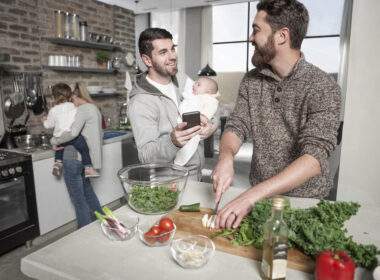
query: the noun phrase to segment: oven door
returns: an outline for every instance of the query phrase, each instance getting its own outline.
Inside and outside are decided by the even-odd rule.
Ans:
[[[33,174],[28,172],[16,177],[1,180],[0,183],[0,254],[20,245],[29,240],[31,240],[39,234],[38,223],[34,186]]]
[[[22,177],[13,178],[0,183],[0,232],[11,228],[23,223],[27,222],[29,219],[27,198],[26,195],[26,188],[23,175]]]

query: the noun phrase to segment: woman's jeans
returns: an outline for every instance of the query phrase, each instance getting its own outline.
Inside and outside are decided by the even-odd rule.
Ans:
[[[83,165],[81,161],[77,160],[63,160],[63,172],[65,183],[69,193],[72,202],[75,208],[76,215],[78,224],[78,229],[90,223],[95,219],[94,212],[95,211],[102,213],[101,206],[88,178],[85,178],[83,171]]]

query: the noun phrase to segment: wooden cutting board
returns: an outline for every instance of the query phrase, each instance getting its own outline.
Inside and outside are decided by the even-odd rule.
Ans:
[[[178,210],[171,212],[165,216],[173,220],[177,228],[174,239],[178,239],[190,235],[201,234],[209,236],[221,230],[219,229],[215,229],[211,230],[203,227],[201,222],[202,218],[205,214],[211,214],[213,210],[208,208],[201,208],[201,212],[181,212]],[[238,246],[231,244],[227,238],[223,237],[214,237],[212,239],[217,250],[236,255],[261,261],[262,257],[262,250],[257,249],[253,246]],[[293,249],[288,251],[288,255],[287,266],[290,268],[309,273],[313,273],[315,268],[315,261],[310,257],[297,250]]]

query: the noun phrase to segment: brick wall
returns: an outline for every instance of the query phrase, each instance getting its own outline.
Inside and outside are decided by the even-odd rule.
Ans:
[[[55,10],[62,10],[79,15],[79,21],[87,21],[89,33],[95,33],[114,37],[114,41],[122,44],[122,51],[109,52],[112,57],[119,57],[128,52],[135,54],[135,43],[134,12],[92,0],[0,0],[0,53],[8,53],[11,57],[9,62],[0,63],[0,67],[3,73],[2,78],[3,98],[13,91],[11,77],[5,73],[10,72],[42,72],[44,91],[48,94],[48,86],[58,82],[73,83],[77,81],[81,81],[88,85],[100,85],[104,87],[115,87],[121,95],[99,96],[92,97],[100,107],[103,114],[112,121],[114,128],[118,125],[119,108],[126,100],[126,90],[124,86],[125,74],[128,70],[132,77],[134,73],[134,67],[127,67],[122,63],[118,74],[85,73],[77,72],[59,72],[43,69],[41,65],[48,65],[48,55],[65,55],[69,56],[76,55],[81,57],[83,67],[97,67],[95,55],[100,50],[58,45],[39,39],[43,37],[55,37]],[[36,116],[31,112],[27,125],[29,133],[38,133],[43,129],[39,120],[42,115]],[[16,120],[14,124],[24,123],[26,113]],[[5,128],[10,121],[5,117]],[[51,99],[48,95],[49,108],[52,104]]]

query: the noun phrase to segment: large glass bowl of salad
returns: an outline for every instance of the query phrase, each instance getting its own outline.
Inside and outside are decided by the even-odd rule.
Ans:
[[[147,214],[163,214],[168,212],[177,207],[180,202],[185,189],[189,172],[186,168],[173,164],[138,164],[127,166],[118,171],[118,176],[123,187],[128,204],[132,209],[140,213]]]

